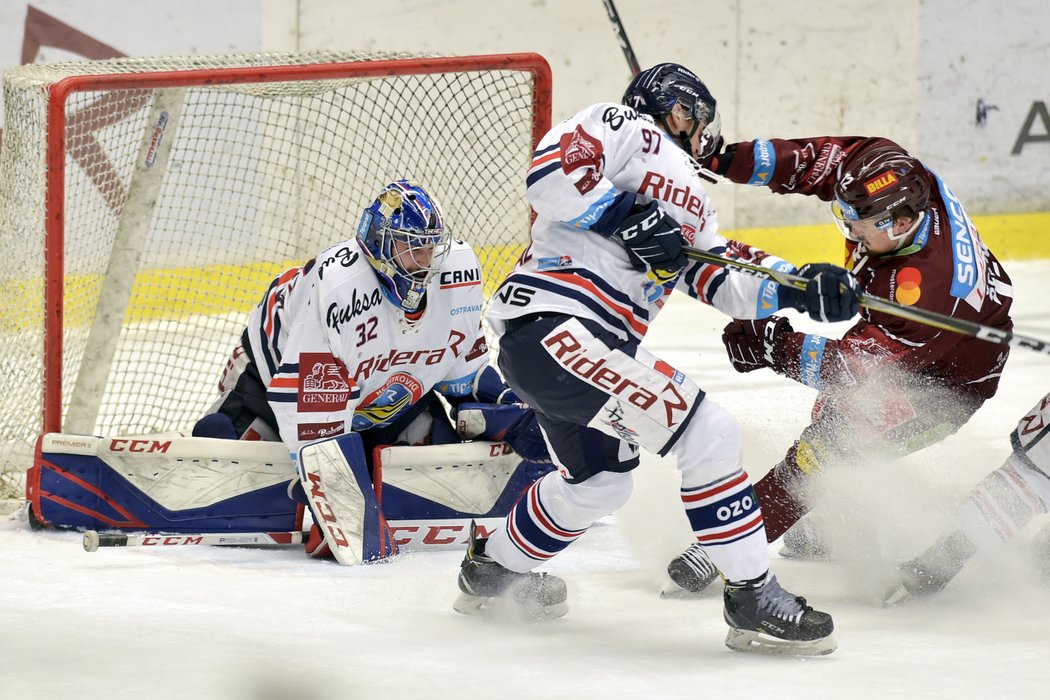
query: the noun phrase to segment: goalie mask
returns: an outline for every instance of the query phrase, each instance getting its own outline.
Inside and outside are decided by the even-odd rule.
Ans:
[[[651,116],[661,124],[666,132],[678,141],[679,145],[697,161],[702,162],[715,153],[720,136],[720,117],[716,107],[716,101],[704,83],[692,72],[680,65],[672,63],[662,63],[641,72],[631,81],[622,98],[621,102],[641,113]],[[667,125],[666,116],[677,107],[681,110],[679,114],[692,120],[692,129],[688,132],[673,133]],[[698,129],[702,129],[699,153],[694,153],[690,142]]]
[[[870,219],[876,228],[885,232],[893,242],[902,243],[914,232],[925,215],[929,202],[931,186],[929,173],[918,160],[896,148],[882,145],[843,163],[840,167],[832,209],[840,229],[849,240],[857,240],[850,230],[853,222]],[[906,231],[894,234],[895,219],[908,216],[915,223]]]
[[[444,227],[443,216],[437,202],[418,184],[410,180],[402,179],[388,185],[364,212],[358,227],[357,235],[368,258],[380,279],[383,291],[390,301],[407,313],[411,314],[421,312],[427,285],[440,268],[450,245],[450,238]]]

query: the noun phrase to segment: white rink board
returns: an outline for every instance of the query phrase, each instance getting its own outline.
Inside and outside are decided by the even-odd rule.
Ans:
[[[881,609],[870,600],[870,580],[900,555],[914,554],[936,535],[949,503],[1006,456],[1008,430],[1050,385],[1050,357],[1017,350],[1006,369],[1000,393],[958,434],[934,449],[856,480],[870,489],[864,501],[848,502],[853,519],[842,532],[872,532],[882,551],[860,546],[844,566],[773,559],[783,584],[835,615],[839,648],[831,657],[803,661],[738,654],[725,649],[720,597],[715,591],[693,600],[660,599],[663,565],[689,539],[670,464],[649,456],[637,472],[637,491],[625,510],[605,520],[546,567],[567,579],[571,611],[561,620],[538,626],[466,619],[451,611],[460,552],[416,552],[386,564],[349,568],[309,560],[300,552],[216,547],[83,551],[78,533],[32,533],[15,521],[0,522],[0,550],[5,575],[0,597],[3,698],[204,698],[342,700],[350,698],[628,698],[769,697],[777,700],[839,698],[1043,698],[1049,681],[1046,587],[1037,583],[1017,552],[975,560],[941,596],[905,608]],[[812,392],[765,372],[738,376],[725,364],[718,335],[725,319],[686,299],[676,299],[654,325],[648,346],[693,377],[738,417],[745,431],[747,467],[756,478],[777,460],[804,422]],[[1015,306],[1018,333],[1050,338],[1050,261],[1009,265],[1020,301]]]

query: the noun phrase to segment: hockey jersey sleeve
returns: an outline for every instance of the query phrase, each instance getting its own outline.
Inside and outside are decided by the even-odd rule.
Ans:
[[[929,236],[921,234],[926,242],[890,256],[871,258],[852,243],[846,243],[847,266],[855,272],[865,292],[966,320],[1009,329],[1009,298],[995,294],[997,288],[1008,294],[1009,279],[981,241],[961,206],[941,180],[931,172],[931,180],[935,182],[926,223],[952,235]],[[813,334],[787,333],[780,343],[777,371],[816,388],[853,383],[890,364],[906,372],[930,371],[951,376],[960,383],[981,377],[980,367],[994,367],[998,349],[928,325],[865,309],[859,321],[838,340]],[[877,137],[831,136],[814,138],[757,140],[733,145],[734,156],[725,175],[734,182],[768,187],[778,194],[802,194],[828,201],[833,199],[840,164],[872,148],[890,146],[905,150],[888,139]],[[955,290],[954,273],[961,262],[953,259],[952,237],[964,238],[972,252],[963,257],[976,297],[984,300],[975,306]],[[965,348],[974,360],[956,360],[953,356],[968,354],[960,349]],[[971,375],[960,364],[971,364]],[[945,204],[952,202],[951,213]]]
[[[838,166],[849,156],[878,146],[899,146],[886,138],[851,136],[825,136],[821,137],[790,139],[762,139],[734,144],[729,147],[734,155],[725,176],[734,183],[768,187],[776,194],[798,194],[815,196],[824,201],[831,201],[834,197]]]
[[[336,356],[327,335],[327,327],[316,311],[323,308],[316,277],[305,275],[298,282],[300,288],[291,297],[297,308],[286,316],[290,321],[275,372],[268,385],[266,397],[276,419],[282,440],[293,455],[307,442],[352,431],[353,414],[361,398],[360,388],[350,377],[343,360]],[[304,285],[309,285],[307,290],[300,289]]]
[[[480,325],[476,337],[464,339],[460,348],[452,347],[457,359],[451,367],[447,376],[435,385],[435,390],[449,400],[452,405],[468,400],[477,400],[476,390],[482,377],[489,378],[495,372],[488,367],[488,345],[483,329]]]
[[[794,266],[749,246],[727,240],[718,233],[718,218],[702,183],[685,152],[648,118],[621,104],[602,103],[586,109],[556,127],[539,143],[527,179],[526,197],[539,217],[552,219],[570,227],[590,231],[604,215],[613,214],[628,201],[647,203],[653,200],[681,226],[683,243],[725,256],[793,272]],[[762,318],[775,312],[780,307],[775,283],[716,266],[691,261],[674,287],[737,318]],[[562,235],[574,235],[568,227]]]

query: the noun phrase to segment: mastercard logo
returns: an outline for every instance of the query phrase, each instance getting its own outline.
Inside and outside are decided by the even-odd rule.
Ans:
[[[922,278],[920,271],[916,268],[912,267],[905,267],[898,271],[896,279],[897,285],[895,296],[896,301],[904,305],[913,305],[917,303],[921,295],[921,291],[920,287]]]

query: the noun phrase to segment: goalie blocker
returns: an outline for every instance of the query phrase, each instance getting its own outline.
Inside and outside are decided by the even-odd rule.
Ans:
[[[522,461],[506,443],[481,441],[421,447],[384,446],[374,449],[372,478],[358,435],[353,433],[306,445],[298,456],[298,471],[282,444],[174,436],[94,437],[54,434],[43,435],[38,444],[36,466],[30,470],[27,488],[31,521],[38,526],[109,531],[138,531],[176,534],[295,531],[301,529],[306,502],[338,562],[350,565],[395,554],[399,549],[465,547],[472,518],[482,530],[496,527],[528,484],[552,469],[551,464]],[[303,489],[288,488],[301,480]]]

